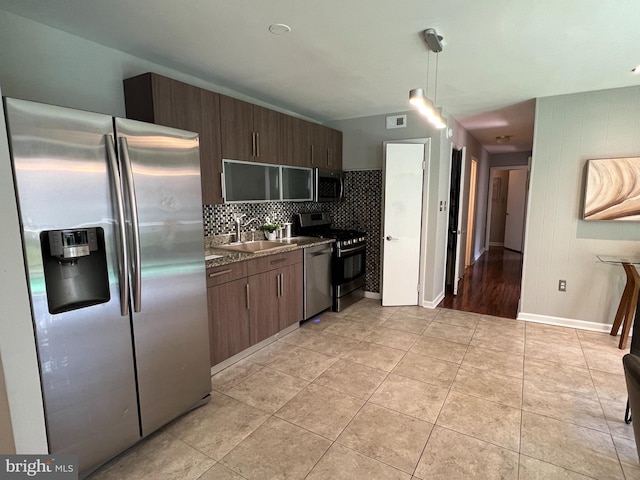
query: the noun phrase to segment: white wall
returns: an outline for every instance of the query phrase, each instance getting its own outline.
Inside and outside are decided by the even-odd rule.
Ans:
[[[418,112],[414,110],[392,113],[385,115],[378,115],[339,120],[325,124],[343,132],[343,170],[369,170],[376,169],[381,170],[383,166],[383,142],[388,141],[421,138],[431,138],[435,132]],[[391,115],[399,115],[407,114],[406,128],[386,129],[386,116]]]
[[[125,117],[124,91],[122,83],[123,79],[150,71],[198,86],[297,116],[297,114],[239,93],[232,89],[210,83],[203,80],[84,39],[4,11],[0,10],[0,83],[5,96],[14,97]]]
[[[584,222],[581,218],[585,163],[587,159],[628,156],[640,156],[640,87],[625,88],[544,98],[538,100],[537,104],[528,214],[526,230],[520,318],[596,328],[607,330],[606,324],[611,324],[625,283],[623,269],[619,266],[598,263],[596,254],[640,256],[640,222]],[[567,293],[558,292],[557,286],[560,279],[567,280]]]
[[[15,447],[10,410],[8,401],[8,397],[6,393],[6,387],[4,377],[4,370],[2,364],[2,359],[0,355],[0,454],[15,454]]]

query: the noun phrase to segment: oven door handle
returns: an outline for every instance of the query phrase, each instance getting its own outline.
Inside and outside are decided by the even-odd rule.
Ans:
[[[345,254],[360,251],[365,251],[366,249],[366,245],[362,245],[347,249],[338,249],[336,250],[337,254],[337,257],[342,257],[344,253]]]
[[[324,256],[331,255],[331,250],[329,249],[325,250],[309,254],[307,254],[307,257],[310,258],[321,256]]]

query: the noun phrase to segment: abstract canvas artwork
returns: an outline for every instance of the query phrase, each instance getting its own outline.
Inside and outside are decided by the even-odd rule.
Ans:
[[[640,157],[628,157],[626,158],[596,159],[589,160],[587,164],[587,181],[585,189],[584,220],[607,220],[640,221]]]

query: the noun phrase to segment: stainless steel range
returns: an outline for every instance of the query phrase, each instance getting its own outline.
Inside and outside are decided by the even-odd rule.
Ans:
[[[366,233],[360,231],[330,228],[332,221],[329,212],[314,212],[312,213],[299,213],[296,217],[296,227],[298,235],[332,238],[336,240],[332,258],[332,267],[333,311],[339,312],[364,297],[364,289],[366,277]]]

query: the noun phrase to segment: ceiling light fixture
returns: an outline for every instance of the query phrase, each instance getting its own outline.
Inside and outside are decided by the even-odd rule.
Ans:
[[[282,35],[291,32],[291,27],[285,24],[277,23],[279,24],[273,24],[269,26],[269,30],[272,34],[277,35]]]
[[[511,136],[507,135],[496,136],[496,143],[501,144],[506,144],[510,142]]]
[[[443,49],[441,41],[443,37],[437,34],[436,30],[431,27],[423,31],[424,39],[428,48],[427,77],[426,92],[421,88],[416,88],[409,91],[409,102],[418,108],[419,112],[426,117],[429,122],[437,129],[441,129],[446,127],[446,123],[439,110],[436,106],[437,96],[438,68],[438,55]],[[432,102],[428,99],[429,78],[430,56],[431,51],[436,52],[436,66],[434,96],[434,101]]]

